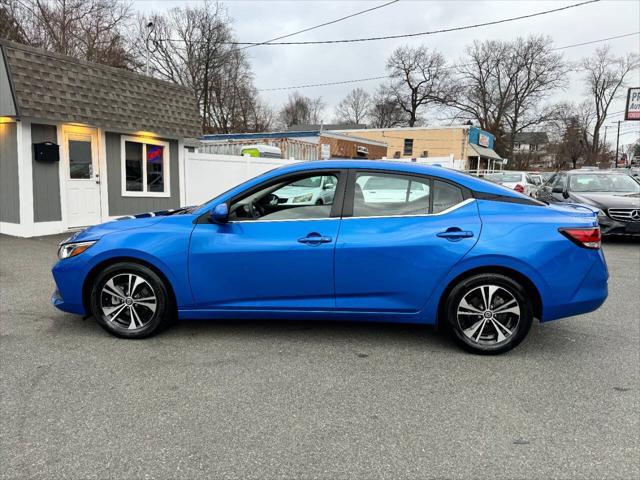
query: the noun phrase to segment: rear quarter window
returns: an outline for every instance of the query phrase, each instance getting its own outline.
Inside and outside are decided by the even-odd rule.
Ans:
[[[462,190],[458,187],[449,183],[435,180],[433,186],[433,213],[439,213],[452,207],[464,201],[464,196]]]

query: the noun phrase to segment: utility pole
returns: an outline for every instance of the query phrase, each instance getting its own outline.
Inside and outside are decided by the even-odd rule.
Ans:
[[[615,164],[615,168],[618,168],[618,161],[619,145],[620,129],[620,125],[621,121],[619,119],[617,122],[617,134],[616,145]]]
[[[145,71],[147,76],[149,75],[150,52],[149,43],[149,39],[152,32],[153,26],[153,22],[149,22],[146,26],[146,27],[148,31],[145,44],[146,48],[146,67]]]

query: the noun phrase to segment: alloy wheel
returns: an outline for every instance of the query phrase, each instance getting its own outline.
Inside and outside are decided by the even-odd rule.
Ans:
[[[462,297],[457,308],[457,319],[460,329],[467,338],[478,345],[494,345],[502,343],[510,339],[515,333],[519,326],[521,315],[520,305],[514,295],[502,286],[488,284],[473,288]]]
[[[101,290],[100,299],[100,308],[105,319],[115,325],[130,330],[139,330],[149,323],[155,314],[157,306],[157,296],[151,284],[141,276],[133,273],[119,273],[108,279]]]

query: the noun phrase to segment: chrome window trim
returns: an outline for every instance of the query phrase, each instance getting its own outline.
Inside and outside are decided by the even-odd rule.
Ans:
[[[320,217],[316,218],[311,218],[291,219],[269,220],[258,220],[230,221],[226,224],[241,224],[264,223],[274,223],[289,222],[310,221],[333,220],[341,220],[341,217]]]
[[[384,218],[392,218],[415,217],[427,217],[440,216],[449,213],[475,201],[475,198],[469,198],[444,210],[438,213],[424,214],[397,215],[388,215],[366,216],[361,216],[341,217],[345,220],[352,219],[361,219]]]
[[[322,217],[316,218],[294,219],[268,220],[258,220],[230,221],[226,224],[276,223],[287,222],[311,221],[332,220],[366,219],[387,218],[399,218],[428,217],[441,216],[456,210],[477,200],[474,198],[469,198],[438,213],[426,214],[394,215],[363,216],[341,217]]]

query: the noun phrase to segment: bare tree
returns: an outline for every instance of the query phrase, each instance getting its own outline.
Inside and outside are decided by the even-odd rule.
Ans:
[[[261,103],[253,83],[253,76],[245,53],[229,44],[234,38],[230,20],[226,10],[221,4],[206,2],[201,6],[173,8],[164,15],[152,14],[138,18],[138,28],[133,42],[137,47],[138,58],[145,59],[149,47],[150,74],[191,88],[201,111],[203,131],[221,133],[257,131],[271,126],[273,116],[269,108]]]
[[[293,125],[310,124],[318,124],[322,122],[322,114],[325,107],[325,104],[321,97],[311,98],[302,95],[295,91],[288,99],[279,112],[279,121],[283,126],[288,127]]]
[[[610,104],[617,96],[625,84],[625,80],[631,71],[638,68],[640,63],[638,54],[630,53],[623,57],[617,57],[612,54],[608,46],[605,46],[596,50],[593,56],[583,59],[582,66],[585,72],[585,78],[587,86],[587,92],[594,109],[594,119],[592,127],[592,139],[588,153],[587,163],[592,165],[596,163],[601,152],[603,145],[600,139],[600,131],[605,121]]]
[[[133,69],[136,65],[135,59],[123,34],[132,21],[130,6],[126,3],[115,0],[4,0],[6,6],[0,15],[2,36],[32,46],[90,61],[122,68]]]
[[[429,51],[425,46],[415,47],[398,47],[387,61],[387,69],[392,80],[388,86],[388,92],[394,99],[406,114],[408,126],[417,125],[419,113],[430,105],[439,105],[448,102],[453,94],[453,85],[450,67],[447,67],[444,57],[439,52]]]
[[[466,55],[458,69],[458,79],[457,96],[451,103],[462,115],[477,121],[480,127],[496,135],[496,149],[505,156],[512,157],[516,135],[534,126],[542,124],[554,115],[553,107],[544,104],[544,100],[556,90],[563,87],[568,67],[560,55],[553,53],[552,42],[549,38],[532,36],[526,39],[520,38],[513,42],[492,41],[476,42],[466,50]]]
[[[391,128],[403,125],[405,121],[405,113],[400,106],[389,94],[383,86],[378,90],[371,103],[371,106],[368,113],[371,128]]]
[[[371,106],[371,95],[361,88],[355,88],[337,105],[335,111],[338,123],[352,124],[356,125],[364,122],[369,110]]]
[[[508,68],[512,80],[511,105],[506,112],[504,129],[508,139],[505,151],[507,158],[512,158],[515,139],[518,134],[543,123],[555,114],[553,106],[544,104],[544,100],[554,91],[565,86],[568,68],[561,55],[553,53],[552,41],[549,37],[533,36],[526,39],[519,38],[514,42]]]
[[[593,109],[589,101],[578,104],[564,102],[554,108],[555,114],[546,124],[551,136],[551,144],[550,148],[555,157],[554,168],[559,169],[569,166],[574,169],[583,163],[590,145],[589,132],[590,126],[593,120]]]
[[[503,65],[509,54],[509,47],[506,42],[494,41],[476,42],[466,48],[466,55],[458,68],[457,93],[451,103],[460,112],[461,116],[475,120],[481,128],[494,134],[498,140],[503,136],[503,130],[506,113],[511,103],[511,81],[505,71]]]

